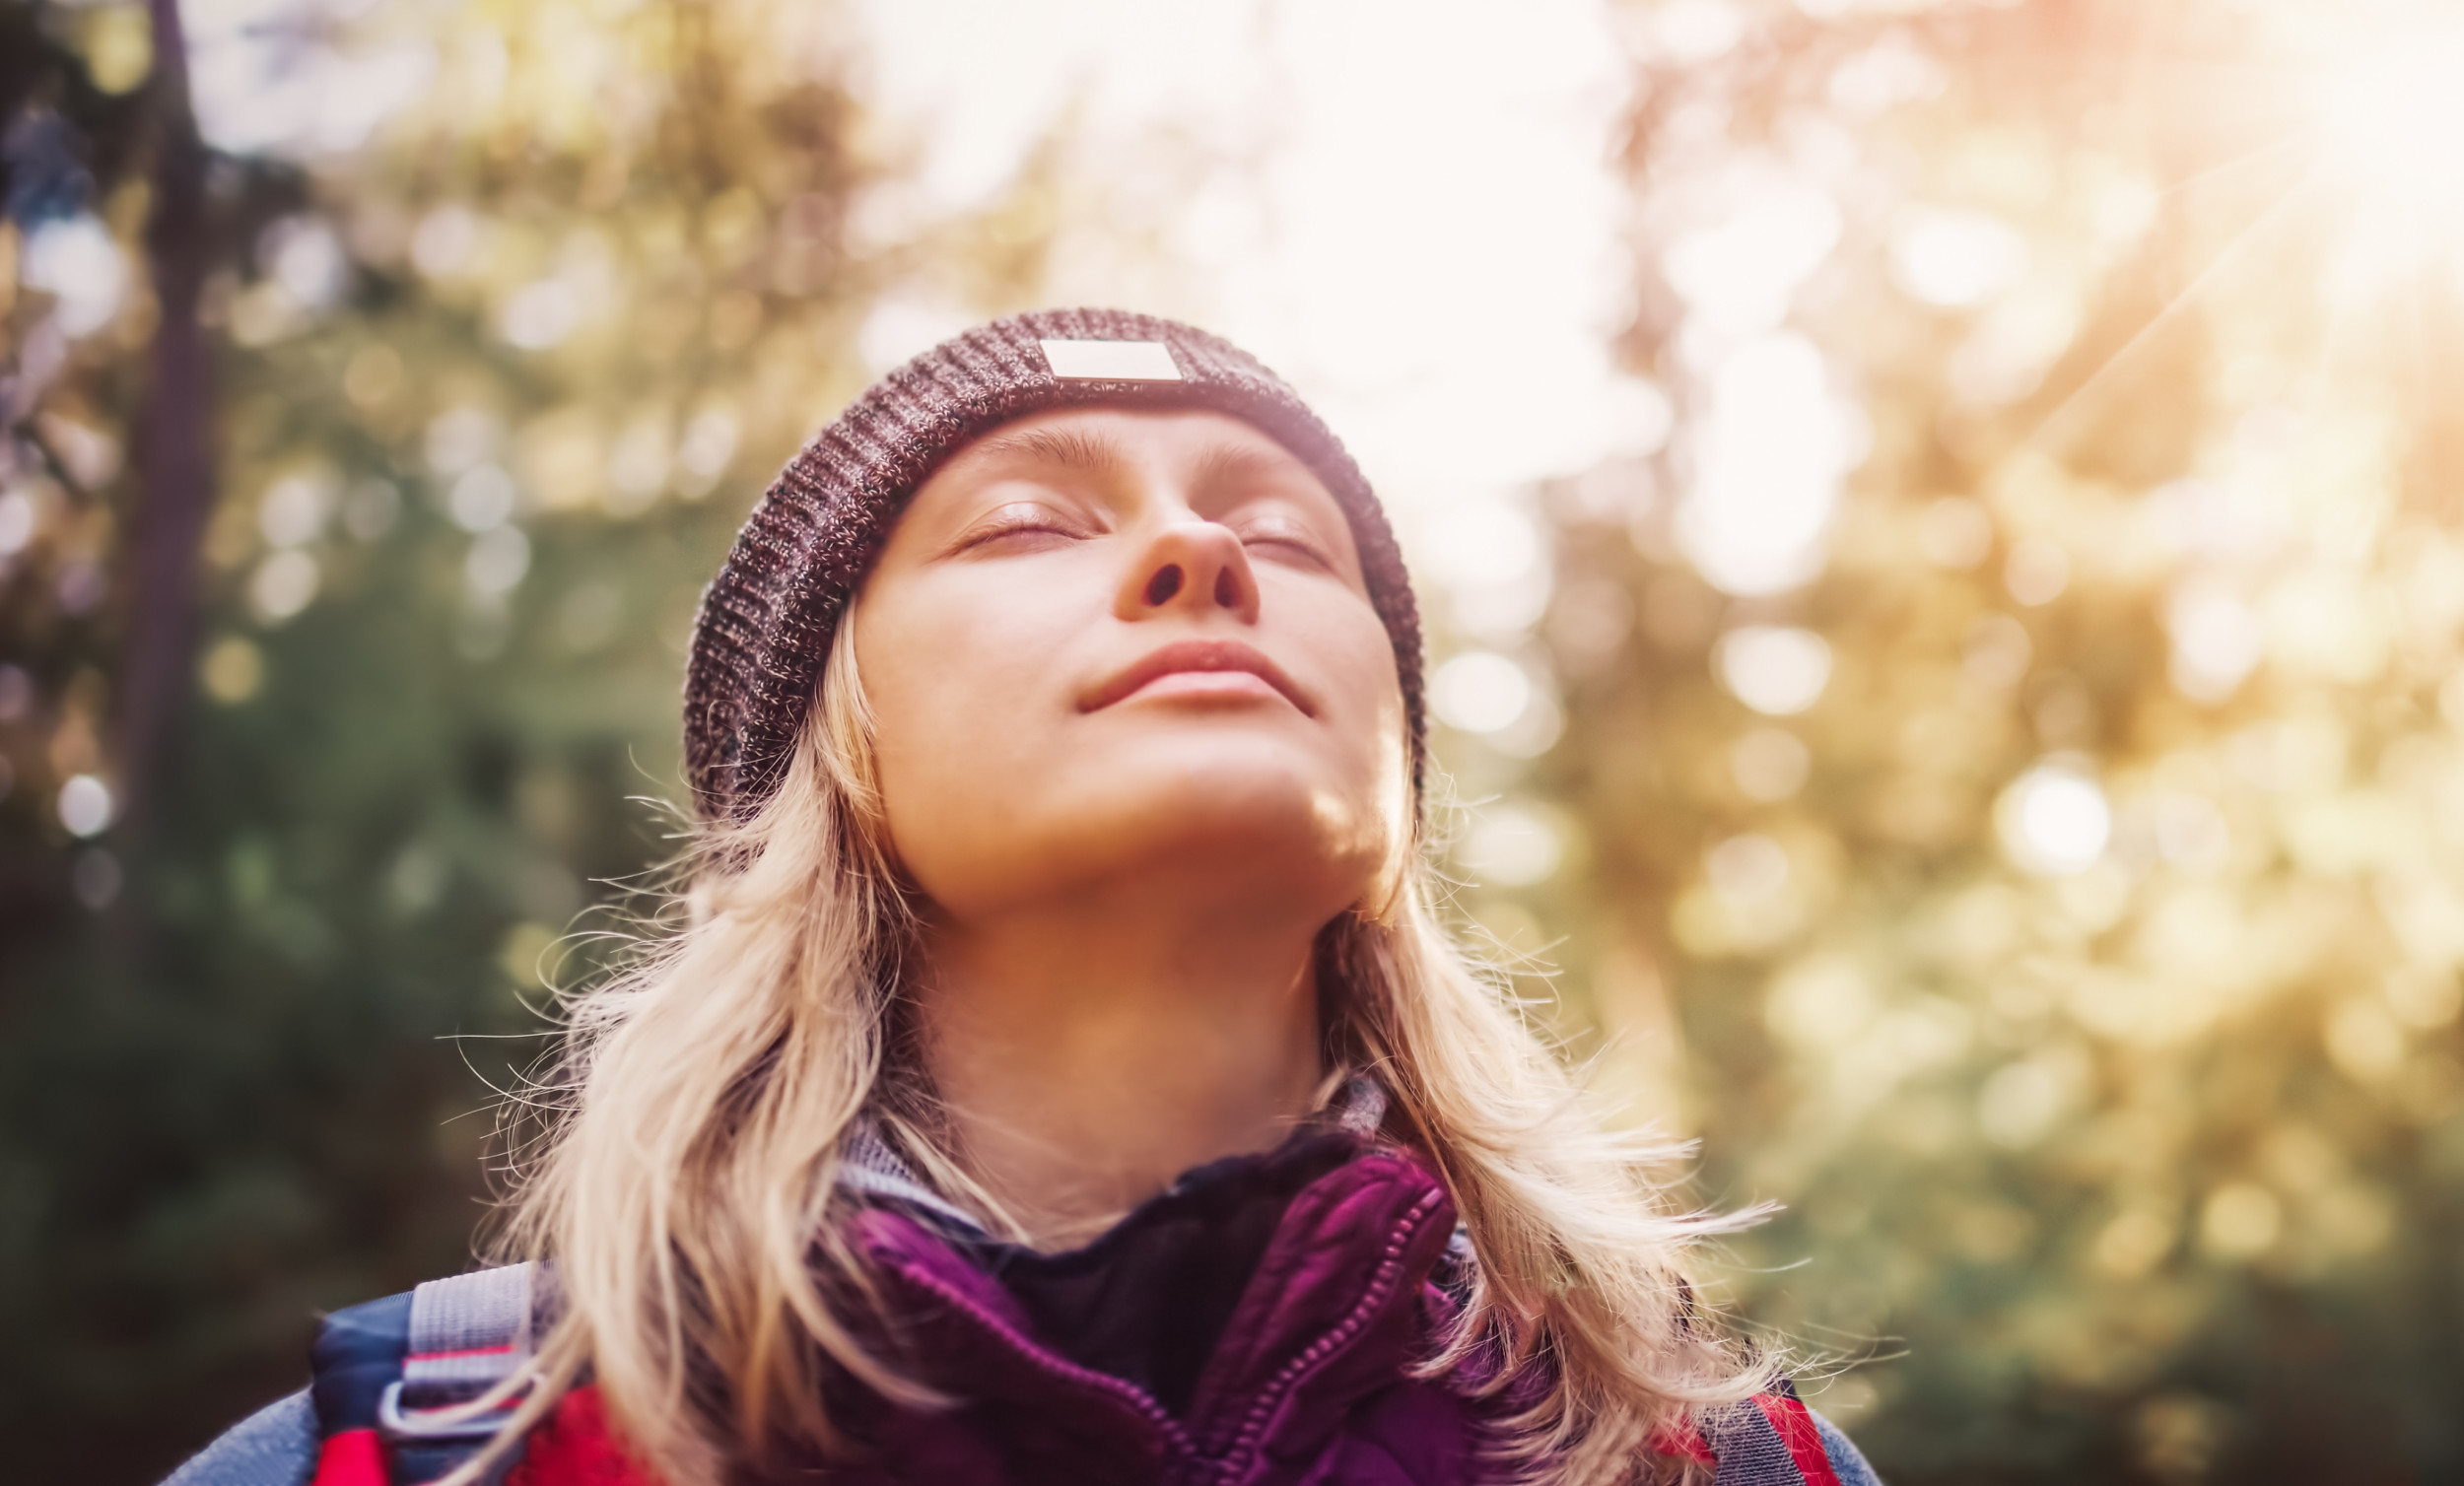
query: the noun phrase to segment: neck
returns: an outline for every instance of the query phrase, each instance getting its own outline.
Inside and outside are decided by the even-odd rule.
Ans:
[[[1218,908],[1178,916],[1154,912],[1151,903],[1122,913],[1085,899],[980,917],[964,924],[934,923],[926,936],[923,996],[927,1063],[961,1156],[975,1178],[1038,1247],[1064,1247],[1091,1237],[1191,1167],[1229,1155],[1268,1149],[1309,1110],[1322,1076],[1312,952],[1316,923],[1262,923]]]

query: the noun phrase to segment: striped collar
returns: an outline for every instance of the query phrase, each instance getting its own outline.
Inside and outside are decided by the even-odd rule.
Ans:
[[[841,1142],[837,1184],[859,1200],[893,1202],[925,1212],[969,1238],[992,1239],[981,1221],[933,1188],[884,1137],[877,1122],[867,1114],[853,1125]],[[1366,1140],[1375,1136],[1383,1126],[1391,1100],[1379,1082],[1368,1073],[1355,1073],[1344,1079],[1320,1109],[1304,1118],[1303,1124],[1338,1129]]]

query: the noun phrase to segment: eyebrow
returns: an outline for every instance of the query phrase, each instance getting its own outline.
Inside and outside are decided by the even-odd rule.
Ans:
[[[1203,488],[1286,475],[1303,468],[1294,457],[1280,451],[1221,442],[1208,444],[1196,463],[1195,484]]]
[[[1129,462],[1127,453],[1117,441],[1109,438],[1074,431],[1036,429],[997,434],[987,439],[977,448],[978,457],[992,458],[1024,455],[1058,467],[1092,473],[1108,473],[1124,468]]]

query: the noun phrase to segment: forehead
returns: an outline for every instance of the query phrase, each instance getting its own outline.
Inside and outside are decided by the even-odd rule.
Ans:
[[[1089,468],[1122,463],[1168,466],[1190,461],[1220,461],[1229,454],[1259,473],[1270,470],[1295,477],[1323,489],[1313,472],[1273,438],[1238,417],[1202,409],[1154,410],[1097,406],[1046,410],[992,428],[960,447],[944,464],[933,480],[1022,464]]]

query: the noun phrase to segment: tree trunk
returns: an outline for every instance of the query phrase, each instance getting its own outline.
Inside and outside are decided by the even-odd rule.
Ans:
[[[183,27],[176,0],[150,0],[156,71],[153,86],[156,107],[152,206],[145,243],[159,310],[149,379],[136,433],[140,488],[129,535],[125,570],[130,599],[120,683],[116,746],[124,820],[141,835],[189,688],[195,638],[199,556],[214,495],[210,436],[210,369],[199,307],[209,250],[204,179],[207,161],[189,98]]]

